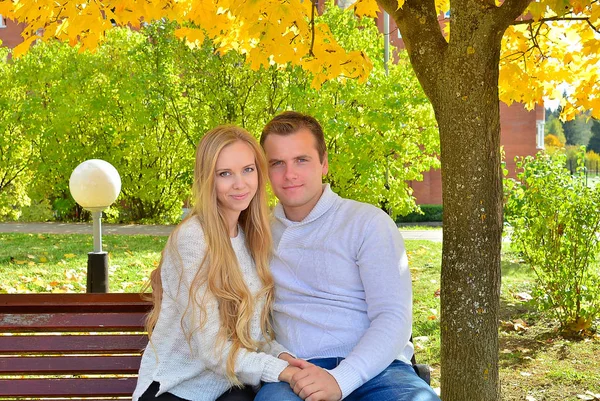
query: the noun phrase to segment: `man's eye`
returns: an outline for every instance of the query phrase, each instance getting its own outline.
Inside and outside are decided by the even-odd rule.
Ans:
[[[282,162],[280,161],[275,161],[277,162],[272,162],[271,165],[273,167],[282,165]]]

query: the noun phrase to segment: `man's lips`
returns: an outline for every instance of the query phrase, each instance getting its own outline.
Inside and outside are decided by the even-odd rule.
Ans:
[[[297,189],[303,186],[301,185],[293,185],[291,186],[284,186],[283,189],[286,190],[292,190]]]

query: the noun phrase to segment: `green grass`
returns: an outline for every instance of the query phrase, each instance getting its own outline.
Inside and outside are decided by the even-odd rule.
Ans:
[[[0,292],[8,293],[41,292],[85,292],[86,285],[87,253],[93,251],[93,240],[91,235],[10,234],[0,234]],[[109,283],[111,292],[138,292],[152,269],[158,264],[160,253],[168,237],[148,236],[125,236],[105,235],[103,239],[103,250],[109,253]]]

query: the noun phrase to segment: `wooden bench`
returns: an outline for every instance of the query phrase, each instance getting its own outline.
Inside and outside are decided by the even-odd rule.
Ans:
[[[41,397],[47,400],[95,400],[106,397],[113,399],[130,399],[135,387],[141,358],[141,352],[148,343],[143,322],[152,304],[141,299],[140,294],[0,294],[0,400],[22,400]],[[416,364],[413,357],[413,365],[419,376],[429,383],[429,366]]]
[[[34,398],[55,399],[91,397],[85,400],[95,400],[99,397],[114,397],[118,399],[130,399],[136,384],[142,351],[148,342],[144,330],[144,319],[152,304],[141,299],[140,294],[0,294],[0,399],[29,399]]]

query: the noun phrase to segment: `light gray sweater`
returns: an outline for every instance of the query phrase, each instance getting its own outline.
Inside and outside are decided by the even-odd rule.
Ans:
[[[197,327],[197,319],[194,323],[189,313],[184,315],[188,302],[189,288],[204,255],[206,247],[202,227],[195,217],[183,223],[176,236],[176,245],[181,261],[173,254],[168,243],[164,253],[161,274],[163,289],[163,297],[159,317],[150,342],[143,354],[137,386],[133,395],[135,401],[144,393],[153,381],[161,383],[158,395],[167,392],[191,401],[213,401],[230,388],[231,384],[226,376],[226,360],[231,344],[227,342],[223,348],[217,346],[217,336],[220,326],[220,321],[216,299],[202,287],[197,296],[200,301],[205,294],[206,321],[202,329],[194,331],[189,345],[182,329],[182,323],[188,327]],[[278,377],[288,363],[276,357],[286,350],[273,341],[260,352],[252,352],[242,349],[238,352],[235,365],[235,373],[241,382],[251,385],[258,385],[260,381],[269,382],[278,381]],[[249,290],[254,294],[262,287],[252,258],[247,249],[243,232],[240,227],[238,237],[230,239]],[[260,316],[265,299],[257,300],[251,324],[251,336],[257,340],[264,340],[260,328]]]
[[[409,340],[412,328],[412,298],[411,279],[403,240],[395,224],[387,214],[371,205],[341,198],[325,184],[323,195],[308,216],[302,222],[294,222],[287,219],[280,203],[275,208],[275,220],[272,225],[275,251],[271,266],[276,285],[276,297],[274,305],[274,327],[279,343],[302,359],[337,357],[345,358],[338,366],[330,371],[340,386],[343,398],[385,369],[395,358],[409,363],[414,349]]]

